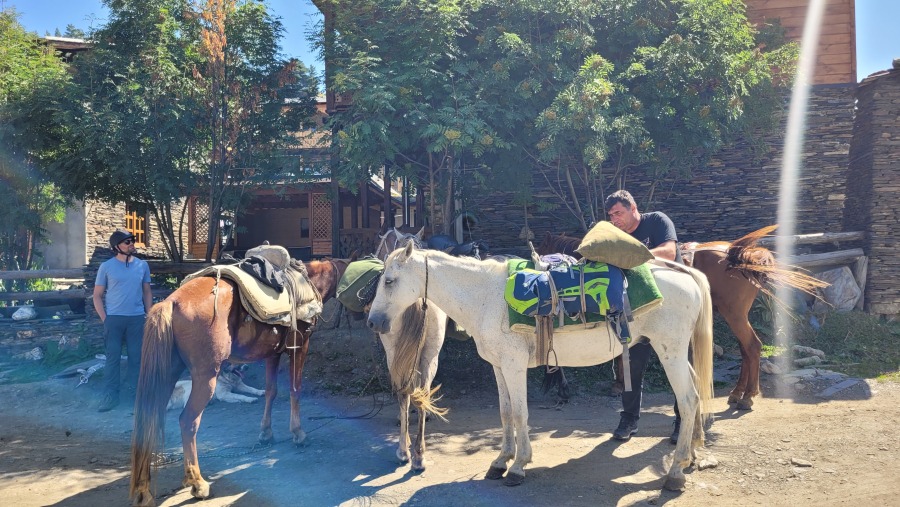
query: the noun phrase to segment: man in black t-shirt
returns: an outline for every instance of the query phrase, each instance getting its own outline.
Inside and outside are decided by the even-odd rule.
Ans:
[[[677,237],[674,225],[667,215],[661,212],[640,213],[632,196],[628,191],[620,190],[607,197],[605,201],[605,207],[610,220],[615,226],[631,235],[646,245],[655,257],[682,263],[680,252],[677,246]],[[640,416],[642,384],[645,369],[651,355],[652,348],[648,341],[635,343],[629,350],[632,391],[622,393],[623,410],[621,414],[620,423],[612,435],[616,440],[627,441],[637,432],[637,422]],[[676,403],[675,408],[676,419],[674,431],[669,440],[673,443],[677,443],[677,434],[680,427],[680,417]]]

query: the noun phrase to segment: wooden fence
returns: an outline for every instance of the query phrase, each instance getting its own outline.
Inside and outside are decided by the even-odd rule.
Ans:
[[[41,291],[0,292],[0,301],[41,301],[55,299],[83,299],[92,296],[92,290],[84,288],[74,288],[70,289]],[[47,278],[57,280],[64,280],[68,282],[85,282],[85,268],[80,268],[66,269],[31,270],[23,271],[0,271],[0,280],[18,280],[41,279]],[[177,275],[182,277],[211,265],[211,263],[199,262],[173,263],[165,262],[149,262],[151,274],[168,274]],[[173,289],[163,288],[152,288],[154,298],[164,298],[171,293]]]
[[[820,271],[825,269],[843,266],[849,266],[863,295],[865,290],[868,260],[861,248],[839,249],[830,252],[796,255],[788,259],[787,263],[810,271]],[[91,293],[85,288],[59,290],[20,292],[0,292],[0,301],[29,301],[90,297]],[[85,273],[83,268],[66,269],[17,271],[0,271],[0,280],[14,280],[47,278],[84,281]],[[824,245],[831,244],[837,246],[841,243],[862,241],[865,236],[863,232],[840,232],[797,235],[792,238],[795,245]],[[348,256],[352,250],[369,252],[374,250],[377,245],[378,231],[371,229],[358,229],[347,235],[347,240],[342,239],[342,254]],[[151,274],[168,274],[184,276],[209,266],[211,263],[197,262],[174,263],[166,262],[150,262]],[[169,295],[173,290],[165,288],[152,288],[154,298],[163,298]],[[775,238],[764,238],[758,244],[771,248],[775,242]],[[862,297],[857,308],[862,308]]]

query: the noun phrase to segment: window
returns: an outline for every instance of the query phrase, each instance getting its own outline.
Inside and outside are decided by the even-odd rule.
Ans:
[[[139,247],[145,247],[149,245],[149,235],[147,229],[147,210],[146,205],[135,203],[126,203],[125,220],[125,229],[132,233],[135,237],[135,245]]]
[[[308,218],[300,218],[300,238],[310,238],[310,222]]]

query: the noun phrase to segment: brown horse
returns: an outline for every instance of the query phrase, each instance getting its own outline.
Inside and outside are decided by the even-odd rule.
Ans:
[[[762,343],[748,319],[749,311],[760,290],[771,293],[767,285],[783,285],[811,293],[817,288],[826,285],[814,278],[778,265],[771,251],[756,244],[760,239],[772,233],[778,225],[772,225],[750,233],[733,242],[690,243],[682,250],[685,263],[692,266],[705,274],[709,282],[712,300],[715,309],[725,320],[738,340],[742,359],[740,375],[737,384],[729,395],[728,404],[735,404],[738,410],[751,410],[753,402],[752,398],[759,394],[759,374]],[[553,236],[548,233],[536,251],[541,254],[564,253],[579,257],[575,250],[582,241],[578,238],[562,235]],[[621,358],[616,359],[616,375],[618,379],[623,379]]]
[[[297,320],[296,331],[287,326],[266,324],[253,319],[243,307],[237,285],[230,280],[199,276],[185,283],[164,301],[150,309],[145,326],[141,368],[135,404],[130,493],[134,505],[154,505],[154,499],[150,491],[150,472],[152,456],[163,430],[166,405],[180,375],[187,367],[193,380],[191,395],[179,418],[182,438],[185,475],[182,484],[191,487],[192,496],[202,499],[209,495],[209,484],[202,478],[197,455],[196,437],[203,412],[214,393],[217,375],[224,360],[241,364],[266,359],[266,400],[259,441],[272,442],[271,419],[272,403],[277,393],[277,369],[283,351],[290,355],[291,430],[294,444],[300,444],[306,438],[301,426],[299,407],[302,368],[306,359],[311,332],[311,323]],[[305,265],[292,260],[285,276],[295,280],[305,276],[316,290],[322,303],[332,297],[349,260],[335,259],[309,262]]]

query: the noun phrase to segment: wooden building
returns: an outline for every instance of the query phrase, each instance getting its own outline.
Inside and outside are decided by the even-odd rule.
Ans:
[[[827,0],[821,28],[817,52],[815,76],[812,81],[812,85],[822,85],[856,83],[856,46],[855,23],[855,0]],[[758,25],[777,18],[784,30],[787,40],[801,42],[810,0],[746,0],[747,14],[750,21]]]

